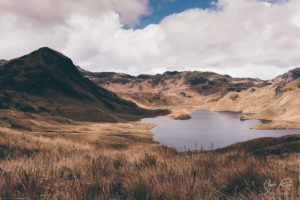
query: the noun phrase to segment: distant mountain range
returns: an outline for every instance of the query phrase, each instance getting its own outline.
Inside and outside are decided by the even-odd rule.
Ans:
[[[210,72],[188,71],[179,72],[175,71],[169,71],[162,74],[150,75],[143,74],[138,76],[133,76],[126,74],[110,72],[94,73],[85,71],[81,71],[84,76],[91,80],[99,86],[104,87],[119,94],[119,95],[146,106],[158,106],[175,105],[184,103],[187,98],[189,99],[197,97],[200,95],[204,97],[212,97],[207,101],[215,101],[221,98],[226,94],[234,91],[239,92],[247,89],[251,87],[262,87],[270,84],[269,82],[258,79],[244,78],[233,78],[227,75],[222,75]]]
[[[235,78],[210,72],[188,71],[179,72],[175,71],[169,71],[162,74],[150,75],[143,74],[138,76],[134,76],[122,73],[108,72],[92,73],[74,65],[71,59],[58,52],[48,48],[42,48],[27,55],[8,61],[0,59],[0,110],[13,110],[18,112],[61,117],[79,121],[116,122],[131,120],[138,120],[142,118],[169,114],[168,108],[171,112],[170,117],[186,116],[195,109],[203,108],[215,111],[230,111],[243,113],[245,118],[255,118],[269,120],[273,122],[263,128],[300,128],[300,78],[300,67],[292,70],[269,81],[249,78]]]
[[[214,111],[221,111],[242,112],[244,119],[255,118],[267,120],[273,123],[264,124],[256,128],[300,128],[300,68],[296,68],[284,74],[268,81],[258,79],[244,78],[233,78],[227,75],[222,75],[210,72],[189,71],[179,72],[166,72],[162,74],[133,76],[126,74],[110,72],[93,73],[82,71],[83,75],[91,80],[99,86],[115,92],[120,96],[135,102],[139,105],[144,107],[151,108],[168,107],[172,112],[171,116],[175,118],[183,118],[180,116],[185,116],[196,109],[202,108]]]

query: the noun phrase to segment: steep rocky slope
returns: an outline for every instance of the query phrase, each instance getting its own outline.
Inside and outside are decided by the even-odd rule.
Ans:
[[[166,113],[164,111],[152,111],[140,108],[135,104],[129,101],[122,99],[113,93],[107,90],[97,86],[92,82],[81,75],[70,59],[60,53],[48,48],[42,48],[22,57],[7,62],[0,66],[0,110],[13,110],[30,113],[59,116],[80,121],[112,121],[135,120],[139,119],[145,116],[153,116]]]

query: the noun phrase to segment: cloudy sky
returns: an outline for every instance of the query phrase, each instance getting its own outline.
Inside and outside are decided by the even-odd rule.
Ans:
[[[133,74],[148,73],[161,73],[167,70],[188,70],[213,71],[234,76],[271,78],[288,70],[300,66],[300,0],[139,0],[7,0],[0,0],[0,58],[9,59],[23,55],[41,47],[47,46],[63,53],[72,58],[75,63],[90,71],[115,71]]]

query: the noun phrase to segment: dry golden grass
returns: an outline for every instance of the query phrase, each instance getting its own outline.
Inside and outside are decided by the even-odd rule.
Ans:
[[[259,82],[253,82],[254,86],[240,92],[234,91],[226,93],[220,93],[221,88],[218,88],[218,92],[210,94],[205,94],[197,92],[193,87],[183,84],[182,79],[177,79],[174,84],[172,81],[162,85],[152,85],[147,81],[123,84],[119,83],[101,84],[100,85],[116,93],[121,97],[134,102],[141,107],[152,109],[167,109],[172,112],[166,117],[177,118],[183,115],[190,114],[195,111],[201,109],[206,109],[214,111],[222,111],[239,112],[243,113],[245,118],[256,119],[270,120],[272,123],[260,124],[251,127],[255,129],[300,129],[300,87],[300,80],[295,80],[288,83],[281,81],[275,81],[270,85],[261,87]]]
[[[289,177],[293,179],[293,186],[290,191],[291,199],[297,199],[298,172],[286,167],[285,158],[271,157],[256,157],[241,151],[230,151],[225,153],[207,152],[192,152],[178,153],[170,149],[151,143],[144,145],[132,145],[122,148],[101,145],[101,140],[92,141],[88,139],[72,137],[67,135],[63,137],[43,135],[3,130],[0,134],[0,199],[18,198],[31,199],[150,199],[232,199],[273,199],[272,195],[261,195],[264,191],[263,183],[268,179],[278,182]]]
[[[259,129],[299,129],[300,127],[300,87],[299,89],[300,80],[295,80],[289,83],[281,82],[275,82],[271,85],[261,88],[251,88],[247,90],[237,93],[238,92],[232,92],[227,94],[214,105],[210,109],[213,111],[225,111],[240,112],[246,114],[244,119],[251,118],[255,118],[259,119],[270,120],[271,123],[257,125],[252,128]]]

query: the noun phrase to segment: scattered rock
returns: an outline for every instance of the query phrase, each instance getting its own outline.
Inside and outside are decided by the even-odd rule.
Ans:
[[[284,91],[284,87],[282,86],[277,86],[275,90],[275,96],[282,94]]]
[[[237,94],[233,94],[235,95],[230,96],[230,98],[232,101],[236,101],[239,97],[239,95]]]
[[[191,116],[187,114],[184,114],[177,116],[173,119],[178,120],[186,120],[191,119]]]

